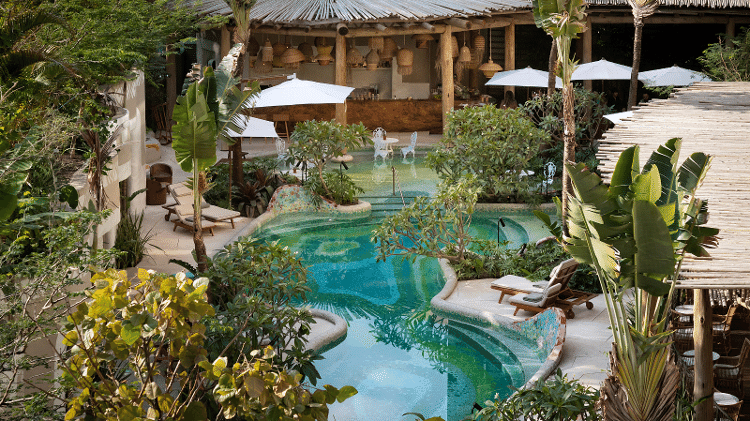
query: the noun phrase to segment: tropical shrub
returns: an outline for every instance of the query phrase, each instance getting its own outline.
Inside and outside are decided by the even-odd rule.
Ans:
[[[288,249],[272,243],[267,244],[248,237],[244,237],[227,246],[210,259],[207,271],[201,274],[211,279],[212,300],[217,317],[206,320],[209,356],[217,356],[222,352],[232,360],[251,350],[260,350],[265,346],[270,346],[275,352],[274,363],[289,370],[294,370],[303,374],[313,385],[320,376],[312,363],[319,358],[311,351],[306,349],[307,338],[313,318],[307,310],[294,306],[305,302],[306,293],[310,291],[306,281],[306,270],[302,261]]]
[[[347,174],[339,171],[326,171],[322,173],[322,178],[330,193],[330,197],[326,192],[321,179],[313,176],[308,176],[305,186],[308,190],[314,193],[314,197],[324,197],[341,205],[352,205],[358,203],[357,195],[364,193],[363,189],[357,186]],[[316,169],[309,169],[308,173],[314,173]]]
[[[723,40],[717,43],[711,44],[704,51],[702,56],[698,58],[699,62],[704,66],[704,70],[712,79],[722,81],[750,81],[750,28],[743,28],[735,38]]]
[[[343,156],[347,150],[365,146],[370,142],[370,135],[362,123],[350,125],[343,125],[334,121],[323,121],[310,120],[296,124],[291,137],[291,143],[288,148],[287,164],[294,165],[300,162],[307,162],[311,164],[312,172],[317,173],[318,185],[325,193],[324,197],[337,203],[340,198],[332,192],[324,175],[325,164],[330,158]]]
[[[697,256],[708,256],[707,248],[715,245],[718,230],[704,226],[707,220],[707,204],[695,195],[710,165],[710,157],[700,152],[693,153],[678,169],[677,164],[681,140],[674,138],[653,153],[642,170],[638,164],[638,146],[626,149],[620,156],[608,186],[581,164],[565,166],[573,182],[575,195],[569,198],[569,236],[564,238],[565,247],[576,259],[595,268],[603,290],[615,343],[612,359],[612,376],[605,381],[601,391],[606,403],[604,411],[614,414],[634,414],[633,419],[671,419],[674,412],[675,393],[680,374],[669,357],[668,317],[682,260],[687,252]]]
[[[440,178],[449,183],[454,183],[466,175],[473,175],[481,192],[479,196],[479,202],[539,202],[536,193],[538,181],[521,172],[530,169],[530,162],[538,153],[542,145],[549,142],[549,135],[539,129],[518,109],[499,109],[491,105],[481,107],[468,107],[464,109],[452,111],[448,116],[446,129],[438,148],[427,155],[427,164],[436,171]]]
[[[417,197],[413,203],[399,212],[384,219],[380,226],[373,231],[372,241],[376,242],[379,249],[378,260],[384,260],[388,256],[408,256],[413,259],[418,255],[447,259],[450,263],[457,263],[465,259],[475,240],[469,235],[468,230],[479,192],[476,180],[473,176],[466,176],[454,182],[446,181],[441,182],[435,198]]]
[[[341,402],[357,392],[352,386],[346,386],[340,389],[330,386],[311,392],[301,385],[302,375],[279,368],[273,361],[275,354],[270,348],[252,351],[233,361],[222,355],[209,361],[205,347],[206,327],[202,319],[215,316],[214,309],[206,301],[208,279],[200,278],[193,280],[181,274],[170,276],[139,271],[138,279],[131,283],[123,272],[110,270],[96,275],[92,278],[95,288],[87,293],[89,299],[77,307],[68,318],[63,341],[71,347],[70,356],[63,366],[63,381],[75,390],[68,404],[66,419],[87,418],[106,420],[142,419],[163,420],[206,420],[208,415],[205,401],[216,405],[224,418],[246,417],[250,419],[327,419],[328,405],[336,401]]]
[[[581,385],[577,380],[570,380],[558,369],[554,377],[548,380],[541,379],[533,386],[527,389],[519,389],[510,397],[504,400],[487,401],[484,408],[468,418],[477,421],[515,421],[520,419],[527,420],[562,421],[574,420],[589,421],[596,421],[602,419],[597,409],[597,403],[599,399],[599,390]]]
[[[72,304],[81,300],[76,292],[90,268],[107,268],[114,260],[116,253],[110,250],[93,249],[89,242],[93,227],[101,222],[110,213],[94,214],[85,211],[72,214],[58,213],[53,216],[49,214],[42,219],[51,219],[59,222],[39,230],[32,246],[24,234],[17,237],[5,236],[5,241],[0,242],[0,287],[2,294],[0,309],[0,364],[4,368],[0,374],[0,416],[3,420],[16,421],[35,419],[54,419],[60,415],[58,400],[49,399],[48,393],[57,394],[60,390],[55,384],[55,372],[49,367],[60,360],[54,355],[26,353],[30,344],[45,344],[48,338],[55,338]],[[20,223],[10,222],[5,228],[22,227]],[[34,377],[23,375],[29,370],[38,371]],[[31,382],[24,383],[22,378]]]
[[[146,253],[146,245],[153,235],[150,230],[144,233],[143,225],[144,213],[136,216],[126,212],[118,224],[116,232],[116,237],[113,249],[123,252],[116,258],[115,265],[116,269],[123,269],[136,266],[142,260]]]

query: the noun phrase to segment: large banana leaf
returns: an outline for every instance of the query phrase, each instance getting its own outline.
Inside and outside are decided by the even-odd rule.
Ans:
[[[5,221],[12,215],[18,204],[18,200],[17,196],[26,180],[29,172],[33,164],[32,160],[21,159],[21,160],[12,161],[10,164],[0,164],[0,200],[0,221]]]
[[[617,196],[625,195],[628,192],[633,180],[640,172],[639,155],[639,147],[636,145],[628,148],[621,153],[611,177],[610,189],[610,193]]]
[[[192,172],[194,160],[198,171],[204,171],[216,162],[216,147],[217,127],[214,113],[210,111],[206,98],[206,89],[209,83],[204,81],[196,82],[190,85],[185,96],[179,97],[173,111],[173,119],[177,122],[173,128],[173,146],[176,158],[182,169],[187,172]]]
[[[636,200],[633,207],[633,217],[634,237],[637,250],[634,261],[636,270],[635,286],[654,296],[661,296],[669,293],[670,285],[662,281],[674,272],[675,264],[674,251],[671,237],[667,226],[659,210],[655,204],[648,201]]]

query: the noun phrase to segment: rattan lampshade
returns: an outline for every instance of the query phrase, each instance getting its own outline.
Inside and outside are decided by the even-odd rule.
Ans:
[[[401,75],[410,75],[412,72],[413,63],[414,59],[412,51],[406,48],[403,48],[398,51],[397,55],[398,73]]]
[[[490,56],[488,63],[484,63],[477,68],[484,73],[485,77],[490,78],[497,72],[502,71],[502,67],[498,64],[494,63]]]
[[[390,37],[385,37],[384,40],[383,50],[380,53],[380,57],[381,63],[386,62],[391,63],[393,58],[397,52],[398,47],[395,41]]]
[[[462,63],[468,64],[471,60],[471,50],[465,44],[460,50],[458,61]]]
[[[300,44],[297,47],[300,52],[302,52],[305,57],[305,61],[310,62],[310,60],[311,62],[314,55],[313,45],[307,42],[304,42]]]
[[[459,45],[456,36],[452,36],[451,42],[452,52],[452,56],[455,60],[459,55]]]
[[[371,50],[374,50],[378,52],[382,51],[384,48],[384,38],[382,37],[371,37],[370,39],[369,37],[368,45]]]
[[[261,50],[261,58],[262,62],[269,62],[269,63],[273,61],[273,48],[270,42],[270,40],[266,40],[265,44]]]
[[[428,48],[428,42],[433,41],[434,39],[431,35],[427,34],[416,34],[411,37],[415,40],[416,46],[417,48],[424,49]]]
[[[317,47],[318,51],[318,55],[314,59],[319,65],[323,66],[327,65],[334,60],[333,56],[331,54],[333,47],[326,45],[321,45]]]
[[[346,62],[349,67],[357,67],[361,66],[364,61],[364,58],[359,50],[353,47],[347,51]]]
[[[273,51],[273,55],[279,57],[289,48],[284,44],[280,42],[278,42],[272,45]]]
[[[484,36],[480,35],[476,35],[473,39],[472,44],[473,44],[473,48],[477,50],[485,50],[486,45],[486,41]]]
[[[380,57],[376,49],[371,49],[369,53],[368,53],[366,57],[366,61],[367,69],[370,70],[374,70],[378,68],[378,65],[380,61]]]
[[[285,69],[295,69],[299,68],[301,62],[305,60],[304,54],[295,48],[288,48],[281,56],[281,61]]]

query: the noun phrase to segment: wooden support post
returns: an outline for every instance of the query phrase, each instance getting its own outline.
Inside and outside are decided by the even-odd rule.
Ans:
[[[588,63],[592,62],[592,23],[590,18],[587,18],[586,29],[583,33],[582,42],[583,40],[583,51],[582,58],[583,63]],[[584,88],[592,92],[592,80],[584,80]]]
[[[334,84],[342,86],[346,86],[346,41],[344,36],[337,34],[335,43],[336,55],[336,60],[334,61],[335,69],[335,79]],[[346,103],[335,105],[335,120],[341,124],[347,124],[346,107]]]
[[[512,22],[511,24],[505,27],[505,61],[504,70],[506,71],[515,69],[515,47],[516,43],[515,36],[515,22]],[[506,86],[504,91],[511,91],[515,94],[515,86]]]
[[[221,29],[220,52],[220,58],[216,61],[220,62],[222,58],[228,54],[232,44],[232,34],[225,24]]]
[[[454,97],[453,68],[452,45],[452,31],[451,26],[446,25],[445,30],[441,35],[440,39],[441,57],[440,56],[441,64],[442,102],[443,127],[445,131],[447,121],[447,116],[454,106]]]
[[[707,399],[695,407],[695,421],[712,421],[714,416],[713,401],[713,370],[712,347],[713,343],[712,330],[712,309],[710,303],[709,289],[694,289],[694,339],[695,349],[694,400],[698,401],[708,396]]]
[[[730,41],[734,39],[735,37],[735,19],[733,18],[729,18],[727,24],[726,23],[725,35],[726,37],[725,42],[725,46],[730,46]]]

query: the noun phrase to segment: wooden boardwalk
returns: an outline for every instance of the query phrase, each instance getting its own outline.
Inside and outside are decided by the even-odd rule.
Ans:
[[[608,182],[619,154],[628,147],[636,144],[640,146],[640,164],[644,164],[657,147],[673,137],[683,138],[680,163],[693,152],[700,151],[713,156],[712,164],[704,183],[698,192],[698,197],[709,200],[709,226],[721,228],[719,248],[709,251],[713,257],[685,259],[679,288],[750,289],[750,186],[750,83],[711,82],[696,84],[689,88],[679,90],[667,100],[653,100],[643,107],[634,110],[633,117],[609,130],[600,145],[598,156],[604,179]]]

